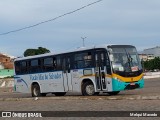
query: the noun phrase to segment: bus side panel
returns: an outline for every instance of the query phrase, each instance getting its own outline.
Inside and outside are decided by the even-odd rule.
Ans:
[[[64,92],[64,87],[63,78],[62,71],[58,71],[60,72],[50,72],[44,73],[34,74],[30,75],[30,78],[32,83],[35,82],[39,83],[40,88],[41,92],[41,93],[45,93],[58,92]]]
[[[64,81],[65,79],[63,77],[62,71],[58,71],[60,72],[55,72],[49,73],[49,77],[51,82],[51,85],[49,85],[50,90],[48,91],[61,92],[65,92],[64,87]]]
[[[59,92],[64,92],[64,86],[62,72],[48,72],[46,73],[31,74],[25,75],[17,75],[15,78],[15,90],[18,92],[27,93],[31,93],[31,87],[32,83],[37,83],[40,87],[41,94],[42,93]]]
[[[83,80],[88,80],[92,81],[93,85],[94,83],[95,92],[97,92],[97,89],[95,79],[95,75],[91,74],[93,75],[84,75],[84,69],[75,69],[77,70],[73,70],[72,73],[72,78],[73,92],[76,92],[81,93],[82,91],[82,84]],[[91,70],[94,71],[94,69]]]
[[[24,75],[18,75],[14,77],[14,86],[15,92],[28,93],[30,93],[30,85],[29,81],[26,80]]]
[[[71,74],[72,72],[72,80],[73,92],[81,92],[81,84],[83,73],[83,69],[76,69],[72,70]]]
[[[106,77],[107,89],[108,93],[109,92],[113,91],[112,82],[112,78],[110,77]]]

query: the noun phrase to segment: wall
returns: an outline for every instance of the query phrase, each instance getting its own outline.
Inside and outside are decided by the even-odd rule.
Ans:
[[[12,69],[1,69],[0,72],[0,78],[8,77],[9,76],[13,76],[14,74],[14,70]]]

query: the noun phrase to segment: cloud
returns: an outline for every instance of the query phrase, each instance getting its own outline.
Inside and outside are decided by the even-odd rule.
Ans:
[[[45,20],[53,18],[57,16],[65,13],[75,9],[84,5],[88,3],[89,2],[71,0],[63,1],[65,0],[44,0],[46,1],[40,0],[15,0],[9,1],[11,0],[4,0],[6,1],[1,1],[0,6],[0,12],[1,20],[6,21],[13,24],[14,23],[31,23],[38,22],[42,20]]]
[[[132,44],[137,46],[141,48],[157,45],[159,44],[160,32],[160,1],[158,0],[103,0],[103,1],[95,5],[89,7],[70,15],[66,16],[55,21],[51,22],[29,29],[15,33],[9,34],[5,36],[0,36],[1,46],[1,50],[9,52],[14,55],[21,55],[25,49],[30,48],[41,46],[49,48],[52,51],[58,50],[59,51],[65,51],[66,49],[75,48],[81,46],[81,37],[86,36],[86,45],[101,44],[105,43],[110,44],[110,43],[125,44]],[[20,28],[53,18],[63,14],[81,7],[95,0],[84,0],[86,1],[78,0],[14,0],[4,0],[0,2],[0,31],[1,33]]]

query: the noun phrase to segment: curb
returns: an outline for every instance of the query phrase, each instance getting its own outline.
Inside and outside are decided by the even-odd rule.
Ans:
[[[87,97],[81,96],[83,97],[76,97],[78,96],[74,97],[72,96],[70,97],[66,96],[64,97],[37,97],[31,98],[33,97],[29,98],[0,98],[0,101],[16,101],[31,100],[35,101],[39,100],[37,101],[42,100],[160,100],[160,96],[135,96],[125,97],[117,96],[119,97],[104,96],[95,96]]]

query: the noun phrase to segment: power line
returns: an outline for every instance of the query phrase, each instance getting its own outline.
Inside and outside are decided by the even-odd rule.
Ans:
[[[12,33],[21,31],[27,29],[38,26],[45,23],[50,22],[65,16],[76,12],[81,10],[85,8],[100,2],[104,0],[99,0],[94,2],[93,2],[82,7],[70,12],[64,14],[56,17],[55,18],[40,22],[39,23],[28,26],[15,30],[10,31],[3,33],[0,34],[0,35],[4,35]]]

